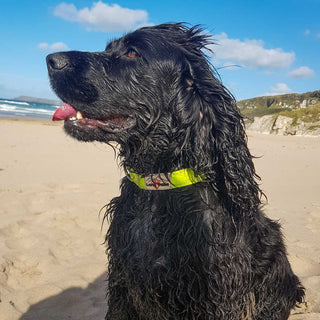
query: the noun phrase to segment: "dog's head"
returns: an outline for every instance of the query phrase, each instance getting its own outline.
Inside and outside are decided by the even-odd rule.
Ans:
[[[181,24],[166,24],[158,26],[142,28],[108,44],[105,50],[101,52],[82,52],[74,51],[51,54],[47,58],[47,64],[52,87],[59,97],[66,103],[66,115],[60,117],[65,119],[65,131],[79,140],[91,141],[96,140],[104,142],[113,140],[120,142],[139,131],[144,137],[155,130],[160,118],[166,118],[166,125],[174,131],[177,124],[184,120],[189,121],[193,118],[200,116],[200,110],[191,110],[187,105],[197,92],[197,79],[204,76],[196,73],[205,71],[208,77],[212,77],[207,63],[201,50],[207,43],[207,37],[201,33],[199,28],[187,28]],[[194,62],[198,63],[202,60],[202,70],[193,67]]]
[[[138,173],[168,172],[181,168],[190,168],[221,184],[220,189],[230,193],[234,202],[243,203],[250,194],[259,194],[259,188],[253,179],[254,169],[250,153],[247,148],[243,122],[233,97],[220,81],[203,51],[210,42],[210,38],[198,27],[189,28],[182,24],[165,24],[156,26],[142,28],[108,44],[103,52],[82,52],[74,51],[51,54],[46,58],[52,87],[59,97],[66,103],[58,118],[64,119],[66,132],[79,140],[108,142],[115,141],[120,144],[120,153],[124,166],[132,168]],[[252,203],[259,203],[256,199]]]

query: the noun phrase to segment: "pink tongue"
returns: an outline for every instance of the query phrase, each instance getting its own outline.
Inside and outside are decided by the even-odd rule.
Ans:
[[[52,120],[53,121],[65,120],[71,117],[76,117],[77,111],[69,104],[65,104],[61,106],[61,107],[57,109],[53,115]]]

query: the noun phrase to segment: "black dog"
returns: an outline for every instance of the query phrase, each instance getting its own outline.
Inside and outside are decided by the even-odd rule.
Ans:
[[[107,238],[109,261],[109,309],[105,319],[118,320],[138,319],[145,320],[193,319],[238,320],[286,320],[292,308],[303,299],[304,290],[288,263],[279,224],[267,218],[260,210],[262,192],[257,183],[252,158],[247,147],[243,123],[234,99],[217,78],[203,51],[211,40],[197,27],[189,28],[181,24],[165,24],[140,29],[108,44],[105,51],[92,53],[72,51],[53,54],[46,57],[52,88],[66,104],[55,113],[54,120],[65,120],[64,128],[68,134],[82,141],[116,141],[119,145],[122,164],[129,174],[122,180],[121,195],[108,204],[106,216],[111,219]]]

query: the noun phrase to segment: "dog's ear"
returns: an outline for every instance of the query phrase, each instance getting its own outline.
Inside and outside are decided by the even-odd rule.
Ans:
[[[261,197],[262,193],[256,180],[260,178],[256,175],[254,166],[250,152],[247,145],[247,137],[245,132],[243,120],[237,109],[235,101],[231,99],[227,91],[219,96],[218,102],[215,97],[210,105],[213,111],[215,120],[212,127],[214,138],[214,144],[215,148],[217,165],[215,167],[218,174],[216,178],[222,192],[225,192],[227,197],[231,202],[230,204],[242,208],[246,211],[256,210],[261,202]]]
[[[248,210],[256,209],[261,202],[261,197],[262,193],[256,180],[260,178],[256,175],[251,155],[247,146],[247,137],[245,132],[243,119],[238,109],[234,98],[221,82],[217,74],[204,55],[187,55],[189,73],[184,80],[186,89],[189,94],[189,99],[185,99],[189,105],[184,112],[189,112],[189,117],[191,117],[191,111],[196,119],[193,127],[194,129],[190,136],[193,136],[193,145],[197,149],[196,154],[198,154],[197,164],[199,169],[204,174],[211,178],[220,192],[224,193],[224,197],[230,206],[235,206]]]

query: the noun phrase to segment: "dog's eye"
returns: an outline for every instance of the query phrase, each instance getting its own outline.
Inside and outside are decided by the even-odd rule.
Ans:
[[[133,49],[129,49],[127,52],[127,57],[131,58],[135,58],[137,56],[137,52]]]

